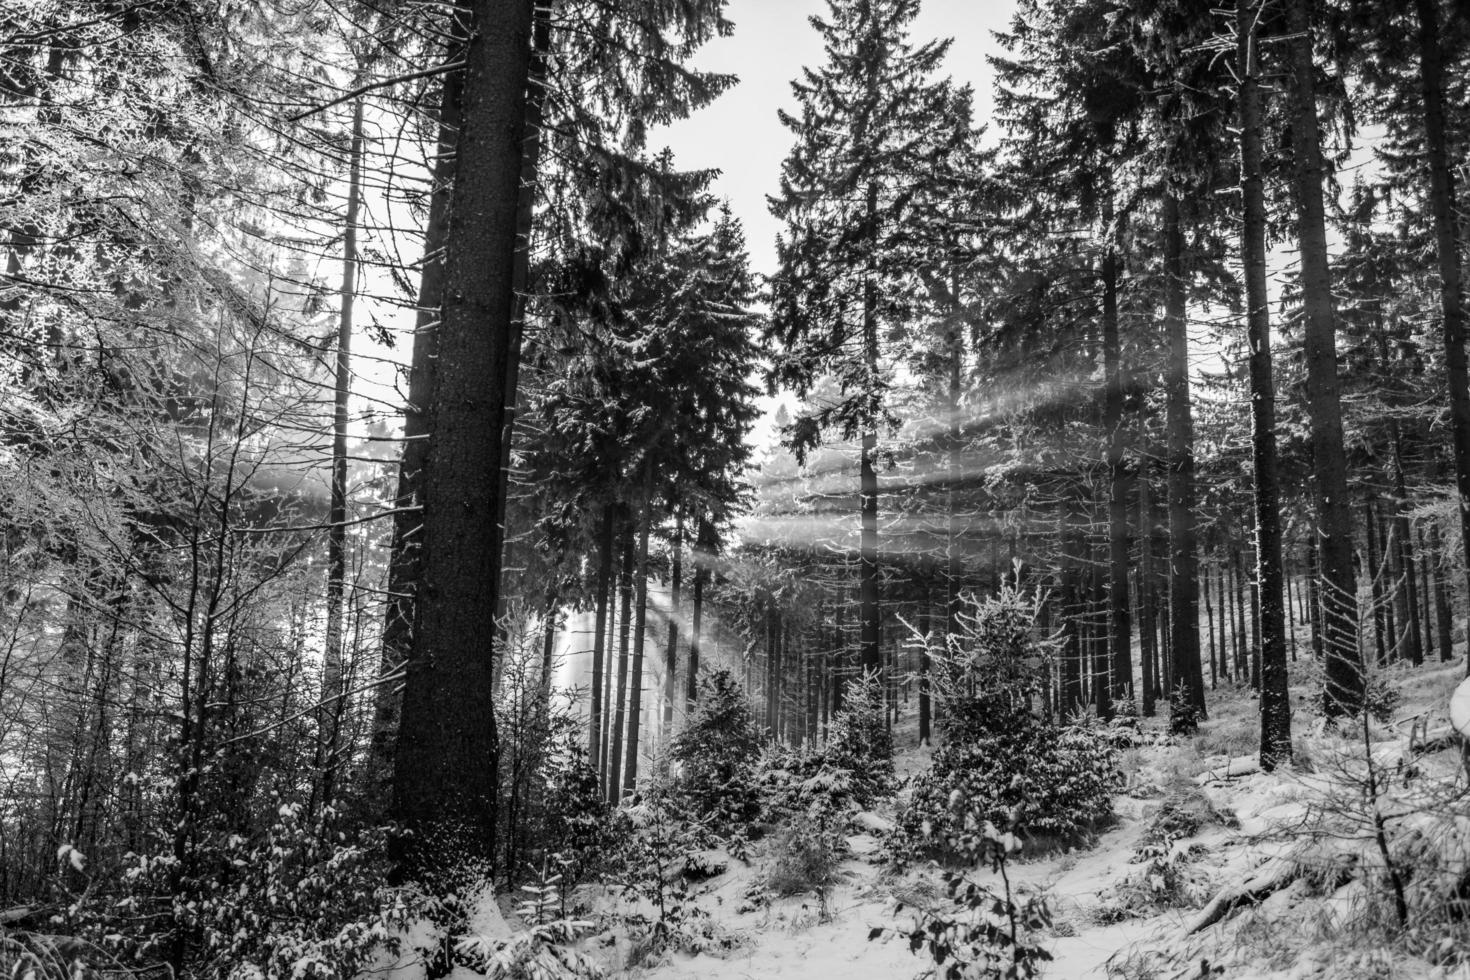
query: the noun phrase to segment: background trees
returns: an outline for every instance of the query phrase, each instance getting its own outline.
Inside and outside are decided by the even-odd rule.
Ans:
[[[652,785],[710,674],[726,706],[748,695],[770,738],[822,744],[863,672],[863,724],[945,730],[933,681],[974,594],[1036,590],[1045,643],[1026,691],[1038,716],[1153,714],[1162,700],[1181,735],[1206,719],[1211,688],[1235,683],[1261,692],[1263,764],[1290,756],[1292,661],[1322,660],[1324,716],[1347,718],[1376,697],[1363,666],[1456,656],[1462,610],[1465,378],[1454,177],[1465,157],[1464,16],[1431,0],[1392,12],[1273,0],[1245,0],[1227,15],[1198,3],[1025,0],[1001,43],[995,118],[977,121],[971,92],[943,78],[947,43],[911,38],[918,0],[833,0],[814,26],[824,52],[793,86],[792,143],[771,208],[785,225],[772,278],[754,275],[740,218],[711,195],[712,172],[685,169],[649,135],[734,84],[691,66],[700,44],[730,29],[722,4],[465,1],[448,5],[40,3],[6,16],[0,83],[6,114],[0,210],[7,259],[0,292],[0,903],[57,909],[181,973],[219,966],[212,936],[260,911],[229,898],[259,854],[290,852],[270,874],[333,866],[348,848],[372,882],[392,817],[404,875],[477,861],[501,879],[516,878],[573,808],[617,804]],[[391,901],[366,884],[352,917],[387,916]],[[760,426],[759,381],[781,410]]]

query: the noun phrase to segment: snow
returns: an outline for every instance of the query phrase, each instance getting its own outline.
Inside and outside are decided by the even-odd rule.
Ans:
[[[1053,957],[1042,975],[1057,980],[1123,977],[1216,975],[1273,980],[1391,977],[1407,980],[1470,980],[1470,965],[1435,966],[1404,951],[1377,949],[1361,926],[1372,905],[1363,869],[1375,860],[1370,833],[1335,837],[1324,831],[1323,799],[1353,799],[1353,773],[1366,771],[1362,735],[1326,733],[1301,710],[1296,721],[1296,764],[1266,774],[1252,753],[1258,709],[1250,690],[1220,688],[1211,699],[1211,718],[1195,738],[1176,741],[1155,737],[1164,719],[1144,720],[1145,738],[1122,754],[1128,783],[1115,800],[1115,818],[1090,847],[1012,862],[1008,871],[1016,896],[1045,895],[1055,922],[1039,939]],[[647,980],[859,980],[915,977],[928,965],[901,940],[868,941],[873,927],[905,927],[915,905],[942,893],[937,871],[922,867],[897,875],[884,869],[882,838],[893,826],[891,812],[881,807],[851,820],[843,880],[829,895],[830,915],[824,919],[815,895],[751,903],[746,898],[763,873],[759,842],[748,863],[722,854],[708,855],[726,870],[692,888],[692,900],[736,947],[723,955],[670,955],[657,962],[628,967],[628,941],[610,934],[586,940],[580,949],[603,964],[611,977]],[[1452,741],[1438,737],[1446,721],[1461,729],[1470,714],[1470,682],[1461,683],[1463,661],[1389,670],[1405,698],[1394,725],[1371,725],[1366,748],[1375,764],[1391,775],[1402,839],[1426,824],[1411,807],[1413,795],[1463,779]],[[1195,898],[1141,906],[1120,902],[1152,873],[1138,854],[1162,802],[1183,798],[1202,816],[1199,830],[1169,848],[1201,888]],[[487,891],[472,902],[471,931],[503,939],[524,927]],[[899,774],[922,772],[932,753],[919,745],[911,714],[895,730]],[[584,885],[576,895],[593,906],[590,918],[631,910],[613,889]],[[425,980],[421,959],[364,974],[394,980]],[[418,925],[405,942],[405,955],[438,939]],[[1463,867],[1469,819],[1444,838],[1460,848]],[[1304,704],[1310,673],[1304,668],[1292,701]],[[478,975],[461,966],[450,980],[474,980]],[[995,877],[978,872],[977,879],[994,887]]]

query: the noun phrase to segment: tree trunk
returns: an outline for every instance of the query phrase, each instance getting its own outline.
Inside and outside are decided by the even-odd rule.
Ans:
[[[1415,0],[1419,23],[1420,68],[1423,97],[1426,150],[1428,159],[1431,210],[1434,218],[1436,249],[1441,283],[1440,298],[1454,461],[1467,585],[1470,585],[1470,371],[1467,366],[1459,228],[1455,186],[1445,122],[1444,92],[1445,84],[1437,0]],[[1465,660],[1470,674],[1470,657]]]
[[[1433,559],[1434,591],[1436,629],[1441,662],[1453,660],[1453,626],[1450,588],[1443,568],[1444,552],[1443,539],[1437,523],[1432,521],[1429,523],[1430,549]]]
[[[1256,33],[1261,11],[1261,0],[1238,0],[1237,9],[1241,175],[1243,207],[1242,258],[1247,304],[1247,331],[1252,414],[1252,443],[1256,537],[1256,577],[1259,597],[1260,659],[1261,768],[1266,772],[1291,759],[1291,725],[1288,683],[1279,477],[1280,469],[1275,429],[1275,397],[1267,272],[1267,217],[1264,193],[1263,158],[1263,120]]]
[[[323,676],[318,719],[318,765],[321,771],[321,808],[331,807],[336,796],[336,775],[340,762],[339,736],[346,694],[343,685],[344,642],[343,637],[347,550],[346,533],[348,466],[348,424],[351,387],[351,346],[358,261],[357,238],[363,144],[363,104],[360,97],[354,105],[349,161],[348,196],[346,206],[335,374],[332,465],[329,509],[326,629]]]
[[[1377,666],[1386,665],[1388,659],[1385,641],[1383,586],[1383,566],[1378,553],[1378,539],[1373,502],[1371,496],[1363,503],[1367,555],[1365,573],[1369,579],[1372,605],[1373,632]]]
[[[515,303],[506,368],[501,445],[502,485],[509,485],[512,446],[516,419],[522,344],[530,290],[530,270],[535,208],[543,142],[544,108],[551,35],[551,3],[547,0],[535,0],[525,111],[525,134],[516,218],[516,249],[513,275]],[[495,522],[502,548],[507,534],[505,525],[508,493],[498,498]],[[497,623],[504,623],[506,596],[501,588],[497,593]],[[495,680],[497,690],[503,661],[497,660]]]
[[[1128,502],[1131,481],[1125,463],[1128,431],[1123,418],[1125,386],[1122,367],[1118,322],[1118,258],[1116,246],[1119,235],[1113,228],[1113,210],[1110,197],[1105,198],[1103,216],[1108,243],[1102,262],[1102,342],[1106,383],[1103,420],[1103,427],[1108,434],[1107,459],[1109,478],[1109,547],[1108,634],[1112,665],[1112,700],[1128,699],[1132,691],[1132,633],[1128,584],[1129,551]]]
[[[1357,637],[1356,579],[1353,564],[1353,524],[1349,506],[1335,339],[1335,319],[1324,212],[1323,185],[1326,174],[1321,151],[1315,91],[1311,0],[1292,0],[1288,5],[1293,101],[1291,119],[1305,333],[1304,341],[1313,464],[1312,478],[1318,525],[1325,679],[1324,714],[1329,720],[1355,712],[1361,706],[1364,681]]]
[[[614,560],[615,540],[614,506],[610,501],[603,504],[596,586],[596,609],[593,653],[591,669],[591,690],[588,732],[589,764],[600,773],[603,767],[603,745],[601,733],[604,708],[603,695],[603,681],[611,572]]]
[[[622,790],[626,794],[634,793],[637,783],[644,655],[646,634],[648,567],[648,546],[652,521],[653,469],[650,461],[645,463],[645,470],[636,573],[635,619],[632,668],[630,683],[629,731],[627,741]]]
[[[860,467],[861,521],[860,559],[860,657],[863,670],[879,674],[882,667],[880,652],[880,596],[878,574],[878,483],[874,459],[877,441],[876,430],[863,432]],[[871,384],[875,384],[878,365],[877,284],[871,267],[864,275],[864,302],[863,315],[864,349]],[[876,214],[877,184],[870,184],[867,193],[867,217],[871,234],[876,235]]]
[[[632,524],[630,520],[624,529],[623,554],[619,586],[622,611],[619,632],[619,651],[616,676],[615,700],[611,711],[610,750],[607,754],[607,767],[605,782],[609,802],[616,804],[621,800],[621,766],[625,732],[630,638],[633,618],[633,581],[635,549]]]
[[[437,154],[431,178],[431,195],[424,233],[424,251],[408,377],[408,397],[404,407],[403,444],[394,504],[395,510],[388,569],[388,596],[382,642],[381,676],[391,677],[405,665],[411,653],[415,599],[421,572],[423,480],[428,451],[429,407],[438,347],[438,328],[444,277],[443,249],[447,236],[449,209],[462,110],[463,72],[451,71],[445,74],[440,97]],[[402,703],[399,684],[385,681],[377,690],[369,766],[376,789],[385,797],[391,796],[390,780],[394,764]],[[450,20],[452,39],[444,59],[447,64],[462,59],[467,20],[462,10]]]
[[[682,507],[677,512],[674,535],[670,545],[672,554],[671,567],[669,618],[665,663],[665,676],[663,706],[663,739],[666,743],[672,732],[674,721],[674,708],[678,690],[677,677],[679,619],[681,603],[682,569],[682,554],[684,527],[684,511]]]
[[[1137,576],[1138,588],[1139,629],[1142,665],[1142,715],[1152,718],[1156,712],[1156,690],[1158,682],[1155,668],[1158,653],[1156,640],[1154,575],[1152,537],[1153,509],[1150,480],[1152,449],[1150,445],[1141,456],[1138,474],[1138,521],[1140,562]],[[1140,414],[1140,430],[1146,430],[1146,423]]]
[[[688,710],[692,710],[697,700],[698,689],[697,685],[702,641],[702,618],[705,586],[709,575],[709,563],[713,557],[713,529],[706,517],[700,516],[697,530],[694,555],[695,569],[689,659],[686,696]]]
[[[474,0],[465,58],[463,112],[445,250],[445,272],[438,361],[430,409],[429,458],[425,472],[422,571],[394,770],[395,812],[404,828],[419,831],[406,861],[409,870],[422,870],[429,856],[495,855],[497,742],[491,700],[501,537],[495,518],[505,489],[501,467],[504,406],[515,394],[504,390],[514,336],[516,239],[533,0]]]
[[[1192,733],[1206,714],[1198,630],[1199,608],[1194,475],[1193,426],[1188,377],[1188,342],[1183,230],[1178,199],[1170,193],[1164,203],[1165,275],[1165,329],[1168,352],[1166,392],[1170,561],[1171,692],[1170,729],[1177,734]]]

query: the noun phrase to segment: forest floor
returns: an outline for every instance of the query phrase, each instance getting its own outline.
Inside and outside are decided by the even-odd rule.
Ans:
[[[1194,737],[1175,741],[1163,736],[1163,718],[1142,720],[1143,736],[1121,754],[1127,784],[1115,800],[1116,818],[1089,847],[1013,861],[1009,876],[1019,895],[1044,894],[1053,914],[1053,927],[1033,937],[1054,957],[1041,976],[1063,980],[1116,977],[1128,980],[1171,980],[1198,977],[1470,980],[1470,925],[1421,913],[1470,895],[1470,824],[1458,746],[1445,736],[1449,695],[1465,674],[1464,658],[1449,662],[1387,668],[1383,679],[1403,693],[1391,721],[1345,735],[1325,732],[1306,703],[1317,683],[1309,662],[1292,665],[1296,764],[1268,775],[1256,767],[1257,703],[1250,689],[1221,684],[1210,700],[1211,717]],[[841,884],[832,890],[825,917],[814,894],[751,904],[768,863],[758,842],[745,862],[723,856],[726,870],[693,888],[690,900],[733,948],[718,955],[671,955],[637,965],[638,951],[610,934],[582,948],[613,977],[653,980],[860,980],[916,977],[930,963],[911,953],[903,939],[868,941],[873,927],[909,925],[913,908],[943,893],[939,870],[921,867],[898,876],[886,871],[877,837],[855,826]],[[899,776],[922,770],[929,761],[909,715],[895,730]],[[1389,868],[1396,870],[1410,909],[1407,927],[1397,924]],[[1163,814],[1175,833],[1154,847]],[[592,911],[619,912],[610,894]],[[1383,861],[1377,830],[1381,824],[1390,861]],[[996,876],[978,872],[975,879],[993,888]],[[452,980],[479,976],[461,968]]]

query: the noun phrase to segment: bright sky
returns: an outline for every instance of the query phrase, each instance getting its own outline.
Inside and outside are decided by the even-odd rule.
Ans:
[[[824,58],[819,37],[807,21],[810,15],[827,13],[826,0],[729,0],[727,11],[736,28],[732,37],[715,40],[700,51],[693,64],[697,69],[737,74],[741,83],[690,119],[650,135],[651,146],[670,145],[680,166],[722,170],[715,193],[730,200],[733,211],[744,223],[754,269],[765,274],[775,270],[774,239],[781,226],[767,211],[766,195],[777,191],[781,164],[792,144],[792,136],[777,119],[777,107],[795,110],[789,83],[800,76],[802,65],[819,66]],[[910,35],[916,43],[947,36],[955,39],[943,71],[975,88],[977,121],[987,121],[990,109],[991,73],[985,56],[999,50],[990,32],[1008,27],[1014,5],[1013,0],[924,0],[922,11]]]

